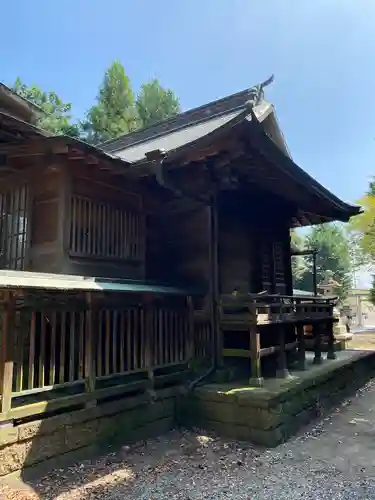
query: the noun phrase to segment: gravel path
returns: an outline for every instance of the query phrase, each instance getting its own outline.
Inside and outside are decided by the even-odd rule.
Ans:
[[[124,447],[119,451],[64,469],[57,470],[32,485],[34,493],[18,489],[19,484],[9,484],[0,489],[0,498],[10,500],[52,499],[65,500],[117,499],[148,500],[176,499],[187,500],[210,499],[215,500],[234,499],[238,500],[273,499],[282,500],[335,499],[375,499],[375,379],[353,397],[328,416],[311,426],[302,434],[273,450],[262,450],[248,444],[210,437],[200,432],[173,432],[161,438],[133,447]]]

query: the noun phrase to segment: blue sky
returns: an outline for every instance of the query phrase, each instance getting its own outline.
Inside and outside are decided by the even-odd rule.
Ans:
[[[19,0],[2,4],[2,46],[0,50],[0,79],[9,85],[19,76],[28,83],[35,82],[45,90],[54,89],[64,100],[72,102],[75,116],[81,117],[94,100],[105,69],[116,57],[124,64],[135,89],[150,77],[158,77],[164,85],[171,87],[180,98],[184,110],[251,86],[275,73],[275,81],[266,96],[275,104],[281,125],[294,158],[301,166],[334,192],[346,200],[357,200],[366,188],[369,176],[375,173],[375,63],[375,2],[371,0],[212,0],[52,0]]]
[[[0,79],[10,85],[18,75],[28,83],[36,82],[45,90],[54,89],[64,100],[72,102],[75,116],[80,118],[93,102],[105,70],[116,57],[123,63],[136,90],[142,82],[157,76],[164,85],[171,87],[180,98],[184,110],[251,86],[275,73],[275,81],[267,92],[267,97],[275,104],[280,122],[293,156],[297,163],[345,200],[357,200],[366,188],[368,179],[375,171],[375,56],[375,2],[370,0],[79,0],[20,0],[2,4],[2,41],[0,52]]]

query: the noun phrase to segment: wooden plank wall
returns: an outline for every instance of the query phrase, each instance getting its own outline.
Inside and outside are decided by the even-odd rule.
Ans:
[[[59,193],[59,187],[61,180],[61,171],[57,168],[52,170],[48,170],[30,185],[32,198],[31,207],[31,237],[30,260],[29,268],[33,271],[48,272],[60,272],[59,254],[58,247]]]
[[[236,290],[243,293],[251,291],[252,271],[252,246],[253,242],[250,237],[251,231],[249,227],[242,221],[226,215],[222,213],[219,219],[219,257],[220,291],[222,293],[229,294]]]
[[[204,290],[208,289],[209,277],[209,216],[207,207],[203,206],[197,209],[183,212],[174,212],[172,204],[170,210],[165,205],[160,212],[149,216],[147,229],[149,239],[147,251],[147,273],[150,278],[185,285],[196,286]]]

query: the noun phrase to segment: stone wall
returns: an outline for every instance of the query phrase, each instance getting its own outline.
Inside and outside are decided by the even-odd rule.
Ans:
[[[188,398],[179,398],[177,406],[177,420],[181,425],[198,427],[215,432],[220,435],[242,440],[249,440],[265,446],[275,446],[284,441],[297,432],[299,428],[339,402],[346,396],[365,384],[375,371],[375,352],[368,355],[360,355],[350,362],[337,363],[334,370],[329,369],[329,363],[319,373],[290,384],[285,389],[238,391],[222,391],[211,389],[207,386],[198,389]]]
[[[100,444],[132,442],[162,434],[172,429],[175,423],[175,401],[178,388],[166,388],[156,392],[155,400],[150,401],[150,395],[144,394],[84,409],[18,425],[3,425],[0,429],[0,476],[5,475],[50,459],[94,444]]]

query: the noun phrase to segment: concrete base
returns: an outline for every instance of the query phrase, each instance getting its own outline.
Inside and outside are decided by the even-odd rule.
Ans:
[[[307,424],[311,419],[321,414],[323,409],[327,409],[340,402],[344,397],[363,385],[375,372],[375,352],[344,351],[337,354],[337,359],[333,360],[324,359],[322,364],[314,366],[312,352],[308,355],[306,371],[291,371],[291,377],[284,379],[265,379],[262,387],[251,387],[246,383],[211,384],[198,388],[190,397],[178,400],[177,409],[177,420],[181,425],[196,427],[214,431],[221,435],[237,439],[249,440],[267,446],[275,446],[289,438],[303,425]]]

